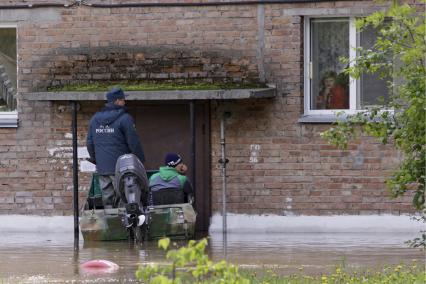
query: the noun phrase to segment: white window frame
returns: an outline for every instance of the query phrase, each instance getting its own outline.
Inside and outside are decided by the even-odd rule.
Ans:
[[[349,52],[350,66],[353,66],[353,60],[356,56],[356,52],[355,48],[358,42],[358,38],[355,23],[356,17],[344,15],[326,15],[322,16],[310,16],[304,18],[304,116],[322,116],[335,117],[338,113],[343,112],[346,114],[354,114],[363,110],[357,109],[357,98],[359,95],[357,92],[359,81],[351,77],[349,79],[349,109],[344,109],[338,110],[334,109],[330,110],[324,109],[315,110],[311,109],[311,96],[310,92],[311,90],[310,86],[311,82],[312,66],[310,59],[310,49],[311,43],[310,32],[311,34],[310,25],[310,20],[314,18],[348,18],[349,22]]]
[[[14,128],[18,127],[18,114],[17,110],[12,110],[14,111],[0,111],[0,128]],[[17,89],[16,91],[18,95],[19,77],[18,57],[19,59],[18,50],[18,26],[17,24],[5,23],[0,23],[0,29],[3,28],[14,28],[16,31],[16,43],[17,65],[16,63],[17,68],[16,72],[17,76]],[[18,105],[18,100],[17,103]]]

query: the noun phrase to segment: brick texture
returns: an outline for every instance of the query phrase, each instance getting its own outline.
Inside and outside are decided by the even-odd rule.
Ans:
[[[360,4],[364,7],[372,7],[374,2],[366,1],[264,5],[264,18],[260,20],[258,6],[158,7],[146,8],[95,9],[87,7],[55,8],[61,19],[53,21],[42,20],[18,22],[18,51],[19,127],[15,129],[0,129],[0,213],[40,214],[55,215],[72,214],[72,198],[71,115],[68,102],[39,102],[26,100],[24,93],[34,91],[45,91],[48,87],[76,83],[94,83],[109,80],[134,80],[160,82],[260,82],[263,75],[267,83],[277,84],[278,94],[274,99],[242,101],[217,101],[211,103],[211,161],[220,159],[220,118],[223,111],[232,111],[232,116],[226,124],[227,155],[230,160],[228,171],[228,208],[230,212],[256,214],[307,215],[404,213],[411,212],[410,196],[393,200],[389,198],[385,185],[386,177],[397,167],[400,157],[391,146],[384,146],[367,137],[363,137],[349,145],[348,150],[342,151],[329,146],[320,138],[319,133],[327,129],[328,125],[301,124],[297,122],[303,111],[303,17],[282,12],[305,8],[350,8]],[[101,102],[83,102],[78,115],[79,146],[84,146],[87,124],[90,117],[100,106]],[[221,174],[219,165],[213,161],[211,165],[212,184],[211,193],[213,211],[221,211]],[[80,173],[81,202],[87,192],[90,176]],[[4,3],[41,3],[47,1],[7,1]]]

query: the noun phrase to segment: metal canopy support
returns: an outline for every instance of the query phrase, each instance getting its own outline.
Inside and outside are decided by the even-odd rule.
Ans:
[[[72,126],[71,124],[72,132],[72,137],[73,159],[73,199],[74,221],[74,249],[78,251],[79,237],[79,211],[78,213],[79,207],[78,203],[79,198],[78,193],[78,170],[77,147],[77,101],[71,101],[72,107]]]
[[[194,190],[194,197],[193,195],[194,201],[194,206],[195,208],[196,192],[196,140],[196,133],[195,116],[196,118],[195,111],[195,101],[191,99],[190,104],[190,125],[191,145],[191,151],[190,149],[191,156],[192,170],[191,168],[192,178],[192,182]]]
[[[227,201],[226,198],[227,194],[226,189],[226,166],[229,161],[226,157],[225,129],[226,119],[231,116],[231,112],[224,112],[221,119],[220,128],[220,134],[221,154],[221,158],[218,162],[222,165],[222,223],[223,243],[223,247],[225,260],[227,260],[227,210],[226,205]]]

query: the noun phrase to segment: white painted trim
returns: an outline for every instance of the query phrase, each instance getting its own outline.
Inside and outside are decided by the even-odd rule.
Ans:
[[[354,60],[355,59],[357,54],[355,49],[358,45],[357,40],[357,33],[355,23],[355,18],[351,17],[349,23],[349,51],[350,67],[353,67],[355,63]],[[359,88],[358,80],[350,76],[349,81],[349,109],[354,112],[357,108],[358,86]]]
[[[0,28],[16,28],[17,30],[17,24],[15,23],[1,23],[0,21]]]
[[[310,66],[310,18],[305,16],[304,21],[304,114],[307,115],[310,109],[310,71],[311,73]]]
[[[348,121],[347,117],[351,115],[355,115],[358,113],[368,113],[368,109],[363,109],[365,110],[352,110],[344,111],[342,114],[338,115],[338,110],[337,112],[321,114],[313,114],[305,115],[301,116],[298,120],[299,123],[334,123],[340,121]],[[376,121],[381,121],[381,119],[380,115],[384,112],[388,112],[392,115],[394,114],[394,110],[392,109],[383,109],[378,111],[378,116],[373,120]],[[368,118],[370,121],[372,120]]]
[[[50,232],[59,233],[68,233],[73,234],[74,228],[74,216],[46,216],[24,215],[0,215],[0,232],[7,232],[16,233],[21,232],[44,233],[52,233]]]
[[[307,115],[301,116],[298,120],[299,123],[334,123],[340,121],[346,121],[347,115],[347,113],[346,113],[342,116],[338,116],[334,114],[314,115]]]
[[[403,233],[418,232],[422,230],[426,230],[426,224],[412,220],[410,215],[350,215],[326,216],[294,216],[260,215],[234,214],[230,213],[227,217],[228,233],[249,233],[253,234],[260,233],[368,233]],[[19,233],[66,233],[73,234],[74,226],[74,216],[47,216],[25,215],[0,215],[0,232]],[[209,232],[214,233],[222,231],[222,215],[216,214],[212,217]]]
[[[18,127],[18,115],[17,111],[12,111],[10,112],[0,112],[0,128],[14,128]]]
[[[359,81],[353,78],[350,78],[349,89],[349,98],[350,102],[349,106],[349,110],[311,110],[311,93],[310,95],[311,87],[311,78],[312,76],[310,68],[311,57],[310,44],[310,20],[313,18],[339,18],[346,17],[349,21],[349,51],[350,67],[354,64],[353,60],[356,56],[356,52],[353,48],[358,46],[357,33],[355,24],[356,18],[342,15],[323,15],[304,17],[304,116],[317,115],[335,115],[335,113],[343,111],[347,114],[354,114],[362,110],[357,110],[358,103]]]
[[[418,232],[426,229],[426,224],[414,220],[408,215],[345,215],[323,216],[290,216],[268,215],[227,214],[227,232],[234,233],[399,233]],[[222,216],[216,213],[212,218],[209,233],[222,232]]]

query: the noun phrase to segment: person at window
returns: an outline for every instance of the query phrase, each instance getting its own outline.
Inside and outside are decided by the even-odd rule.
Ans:
[[[337,73],[333,71],[329,71],[325,73],[321,82],[321,90],[318,95],[316,101],[316,105],[317,109],[349,109],[349,100],[348,95],[345,88],[340,84],[338,84],[337,79]]]
[[[125,95],[122,89],[118,88],[114,88],[106,94],[107,103],[104,108],[100,111],[94,114],[89,123],[87,139],[87,149],[90,156],[90,161],[96,164],[96,169],[99,176],[99,182],[102,193],[102,199],[104,208],[110,208],[117,207],[119,203],[119,195],[114,188],[114,178],[117,159],[122,155],[131,153],[136,155],[141,162],[145,163],[145,155],[138,136],[133,119],[125,107]]]
[[[190,202],[193,194],[193,188],[187,177],[185,175],[187,171],[187,167],[184,163],[180,155],[175,153],[168,153],[165,157],[165,166],[160,167],[158,172],[152,175],[149,180],[149,185],[151,196],[156,192],[163,190],[169,190],[178,189],[183,191],[184,198],[183,202]],[[173,203],[182,203],[182,200],[178,200]],[[156,202],[151,199],[151,204],[155,205]]]

